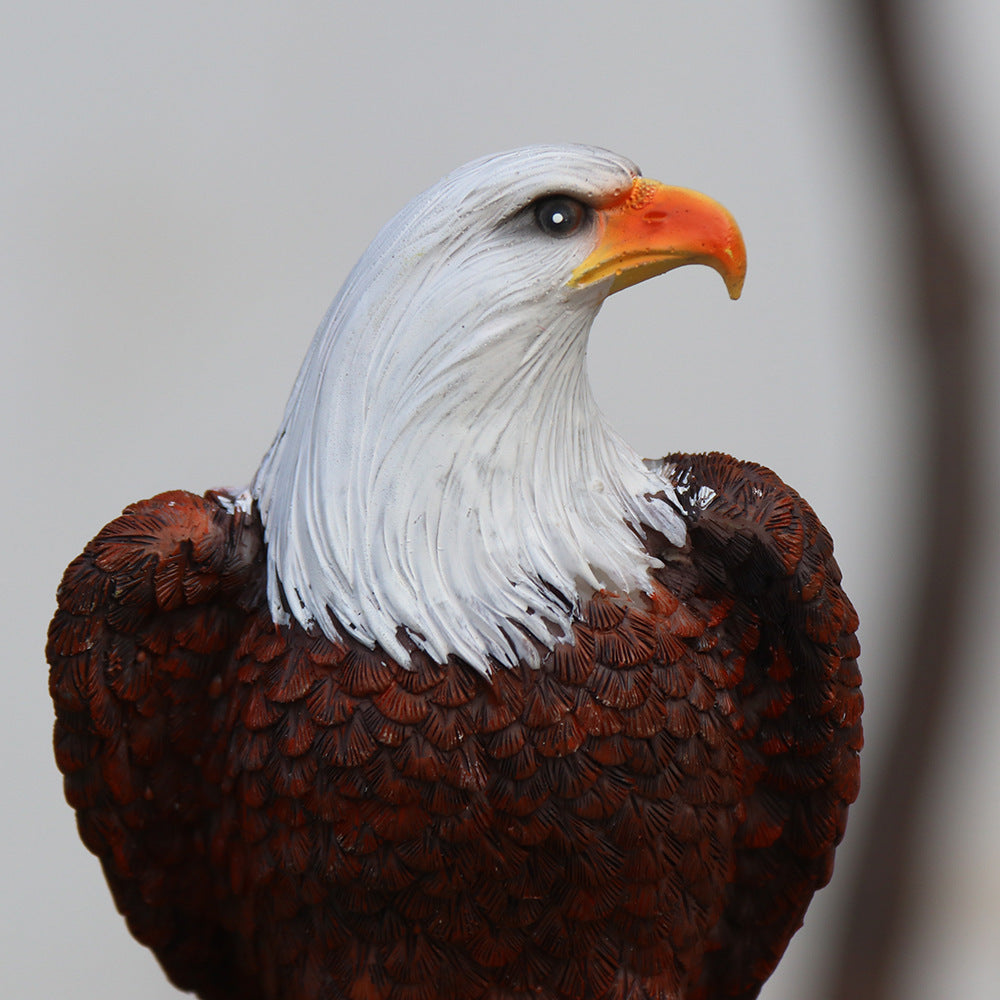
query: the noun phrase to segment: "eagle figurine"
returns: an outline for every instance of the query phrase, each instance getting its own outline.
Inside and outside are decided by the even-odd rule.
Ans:
[[[776,965],[816,890],[827,882],[859,780],[861,698],[855,612],[843,591],[830,537],[807,503],[766,468],[716,453],[641,460],[607,423],[591,393],[585,363],[589,328],[607,295],[686,263],[710,264],[737,298],[746,272],[743,240],[728,211],[704,195],[644,179],[632,162],[596,147],[551,145],[525,148],[468,163],[413,200],[382,230],[348,277],[312,342],[273,444],[245,491],[170,492],[128,506],[66,569],[47,643],[58,764],[84,845],[100,859],[117,907],[178,989],[220,1000],[752,1000]]]

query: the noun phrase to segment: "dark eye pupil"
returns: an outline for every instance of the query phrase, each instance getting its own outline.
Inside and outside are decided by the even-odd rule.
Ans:
[[[537,224],[542,231],[551,236],[560,237],[568,236],[577,230],[584,219],[585,209],[580,203],[568,197],[556,196],[541,200],[536,206],[535,213]]]

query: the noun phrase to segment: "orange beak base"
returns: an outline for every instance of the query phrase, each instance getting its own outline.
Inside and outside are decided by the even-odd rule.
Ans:
[[[741,233],[730,213],[717,202],[700,193],[638,177],[624,200],[598,210],[597,214],[604,228],[596,248],[572,274],[570,285],[582,286],[613,277],[609,294],[686,264],[708,264],[720,273],[732,299],[739,298],[746,272],[746,253]]]

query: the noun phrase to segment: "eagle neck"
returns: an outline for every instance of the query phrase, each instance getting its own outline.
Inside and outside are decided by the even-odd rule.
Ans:
[[[679,545],[684,539],[683,521],[662,495],[672,491],[609,426],[594,399],[586,372],[586,341],[601,298],[567,301],[540,327],[536,310],[465,304],[465,322],[449,327],[440,320],[456,303],[431,303],[417,314],[423,325],[414,331],[411,310],[394,330],[384,314],[375,337],[367,324],[348,321],[370,314],[364,307],[339,316],[336,306],[313,342],[276,439],[252,486],[266,526],[269,602],[276,622],[293,618],[336,639],[341,630],[409,665],[413,643],[438,662],[455,654],[483,672],[524,659],[537,664],[541,651],[567,638],[579,601],[601,587],[623,593],[649,590],[649,570],[658,564],[643,546],[643,525],[653,526]]]

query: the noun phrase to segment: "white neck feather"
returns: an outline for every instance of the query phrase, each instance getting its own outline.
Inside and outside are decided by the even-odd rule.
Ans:
[[[538,644],[548,647],[567,636],[574,610],[591,591],[648,592],[652,560],[641,543],[641,524],[653,526],[675,544],[683,544],[685,524],[673,508],[652,494],[673,498],[671,487],[610,429],[593,399],[586,373],[587,336],[605,290],[567,290],[553,308],[551,288],[532,290],[530,275],[520,285],[489,249],[464,259],[452,244],[442,253],[413,205],[386,228],[357,266],[317,333],[294,388],[280,431],[252,484],[268,537],[268,597],[275,620],[295,619],[336,639],[338,626],[408,666],[410,657],[399,636],[406,634],[436,661],[454,653],[485,673],[492,660],[509,665],[519,657],[536,664]],[[405,270],[395,266],[404,250],[409,258]]]

